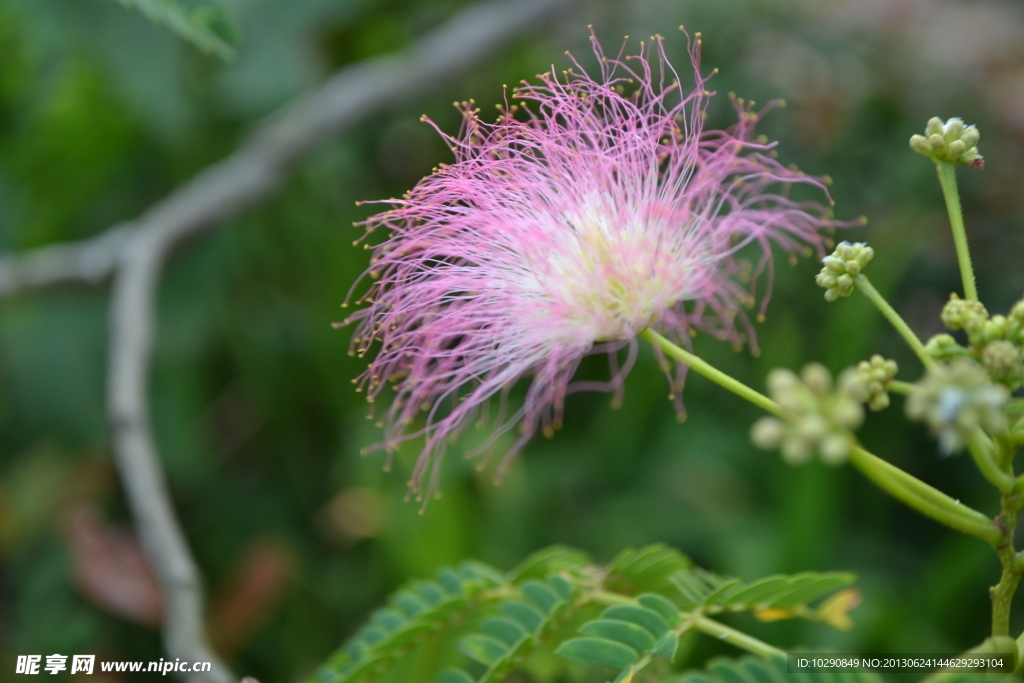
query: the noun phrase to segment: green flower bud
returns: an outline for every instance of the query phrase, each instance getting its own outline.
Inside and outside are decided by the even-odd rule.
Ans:
[[[980,331],[988,318],[988,313],[983,304],[978,301],[960,299],[955,292],[943,309],[941,316],[943,323],[951,330],[966,329],[968,333]]]
[[[797,420],[795,424],[795,432],[798,436],[807,441],[813,443],[819,442],[829,432],[829,424],[821,414],[810,414]]]
[[[848,437],[842,434],[831,434],[823,439],[819,449],[822,460],[827,464],[835,466],[844,463],[849,456],[850,448],[850,443]]]
[[[946,123],[943,137],[947,143],[952,143],[956,141],[959,141],[964,132],[964,125],[962,119],[956,118],[952,118]]]
[[[980,137],[980,133],[975,126],[965,126],[960,118],[952,118],[944,123],[938,117],[934,117],[927,122],[924,135],[915,134],[910,139],[910,146],[912,150],[934,160],[968,164],[979,168],[983,166],[983,159],[977,147]]]
[[[965,146],[968,149],[976,146],[980,139],[980,133],[977,128],[972,126],[965,130],[960,140]]]
[[[982,329],[982,334],[986,342],[1005,338],[1009,332],[1010,324],[1009,320],[1004,316],[998,314],[992,316],[984,325]]]
[[[970,433],[979,427],[992,434],[1000,433],[1007,428],[1004,410],[1010,395],[1009,391],[1004,385],[992,384],[985,369],[969,358],[957,359],[941,370],[931,372],[917,384],[917,389],[908,396],[906,407],[908,416],[912,419],[926,422],[937,437],[943,452],[951,453],[962,448]]]
[[[989,372],[994,380],[1015,389],[1021,385],[1021,375],[1024,370],[1024,361],[1021,350],[1016,347],[1012,342],[1005,340],[996,340],[985,346],[981,354],[981,359],[983,364]]]
[[[786,439],[782,444],[781,449],[781,453],[785,461],[792,465],[799,465],[804,464],[810,460],[813,454],[814,445],[794,436]]]
[[[823,258],[821,270],[815,279],[816,284],[826,289],[825,295],[826,301],[834,301],[841,296],[849,296],[853,292],[855,281],[854,279],[872,259],[874,254],[873,249],[864,243],[850,243],[845,241],[838,244],[832,255]]]
[[[786,426],[783,422],[775,418],[769,417],[764,417],[755,422],[751,429],[751,439],[756,447],[767,450],[778,448],[785,436]]]
[[[1023,299],[1015,304],[1011,310],[1009,317],[1015,322],[1024,323],[1024,299]]]
[[[863,423],[864,413],[860,403],[849,397],[840,396],[836,398],[835,403],[832,409],[832,416],[835,423],[846,429],[855,429]]]
[[[776,396],[781,394],[787,391],[791,388],[799,384],[799,379],[796,374],[789,370],[780,368],[777,368],[770,371],[766,379],[767,386],[771,395]]]
[[[809,363],[802,369],[800,377],[804,384],[818,397],[825,397],[831,390],[831,386],[832,380],[830,372],[822,365],[818,363]]]
[[[934,336],[929,340],[925,347],[926,352],[935,359],[940,360],[947,360],[954,357],[965,355],[968,351],[960,346],[952,336],[948,334],[942,333]]]
[[[930,146],[927,138],[922,135],[916,134],[911,136],[909,144],[912,150],[921,154],[927,154],[930,150]]]
[[[876,354],[869,360],[860,362],[856,367],[847,369],[840,378],[840,393],[847,396],[858,404],[867,403],[871,409],[875,411],[883,409],[889,405],[889,398],[886,392],[888,386],[898,372],[898,366],[895,361],[885,359],[880,355]]]
[[[881,392],[871,399],[868,405],[871,410],[877,412],[889,407],[891,401],[887,392]]]
[[[838,387],[834,392],[832,376],[822,364],[810,363],[802,369],[799,376],[789,370],[775,369],[769,373],[767,380],[771,396],[790,418],[786,422],[773,418],[762,418],[751,427],[751,439],[757,447],[769,449],[780,446],[784,460],[793,464],[806,463],[817,451],[825,463],[838,464],[848,456],[851,440],[849,430],[857,428],[863,422],[864,412],[861,404],[869,395],[866,384],[854,369],[849,369],[841,376]],[[850,394],[859,388],[862,399],[853,398]],[[882,358],[885,371],[890,368]]]

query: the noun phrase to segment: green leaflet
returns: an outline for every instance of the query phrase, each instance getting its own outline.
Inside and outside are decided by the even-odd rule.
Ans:
[[[674,595],[672,577],[693,567],[691,560],[678,551],[661,544],[654,544],[637,550],[627,549],[618,554],[608,565],[608,576],[604,584],[610,589],[628,595],[635,595],[641,593],[656,593],[664,595]]]
[[[558,649],[556,653],[566,658],[584,662],[589,664],[622,670],[628,668],[639,659],[639,653],[630,647],[613,640],[598,638],[577,638],[565,642]]]
[[[446,569],[438,573],[434,580],[416,581],[395,593],[389,602],[389,607],[379,609],[372,614],[368,623],[342,645],[312,677],[310,683],[341,683],[358,679],[372,673],[404,656],[418,640],[445,627],[447,623],[461,613],[467,612],[485,589],[497,587],[503,583],[503,576],[491,567],[474,562],[466,562],[456,570]]]
[[[680,634],[688,627],[683,622],[683,615],[667,599],[655,594],[643,594],[637,598],[638,605],[615,605],[605,610],[598,619],[587,622],[578,630],[581,637],[568,640],[557,649],[556,653],[562,657],[595,665],[619,669],[617,680],[628,680],[632,674],[646,666],[656,654],[671,659],[675,656]]]
[[[527,579],[544,579],[552,575],[564,572],[575,575],[581,573],[586,566],[593,564],[592,560],[588,554],[579,550],[560,545],[554,545],[540,550],[530,555],[507,574],[511,581],[517,582]]]
[[[234,20],[220,2],[184,2],[180,0],[117,0],[126,7],[137,10],[155,24],[163,25],[183,39],[207,53],[216,55],[227,62],[234,57],[237,38],[237,29]]]
[[[547,636],[572,611],[573,585],[562,576],[556,574],[543,581],[529,578],[516,587],[521,597],[508,599],[498,604],[498,615],[482,620],[476,632],[461,639],[458,646],[470,659],[485,666],[486,670],[475,679],[465,671],[458,672],[473,683],[494,683],[503,679],[540,644],[543,636]],[[511,572],[521,577],[535,575],[539,563],[532,563],[529,571]],[[447,683],[439,676],[436,683]],[[552,566],[545,561],[544,566]]]
[[[677,590],[677,600],[684,611],[701,607],[706,614],[749,611],[782,610],[793,612],[792,616],[809,616],[801,613],[808,604],[853,584],[857,578],[854,574],[843,572],[816,573],[808,572],[792,575],[779,575],[767,577],[744,584],[737,579],[721,577],[699,569],[682,571],[671,578]]]

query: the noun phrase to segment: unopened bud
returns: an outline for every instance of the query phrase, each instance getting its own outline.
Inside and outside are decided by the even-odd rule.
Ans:
[[[964,125],[962,119],[956,118],[952,118],[945,124],[944,136],[943,136],[948,143],[959,141],[964,132]]]
[[[1010,312],[1009,317],[1016,322],[1024,322],[1024,299],[1016,303],[1013,307]]]
[[[850,448],[850,444],[848,439],[845,435],[839,434],[831,434],[825,438],[822,442],[819,450],[821,455],[822,461],[827,464],[835,466],[844,463],[849,456]]]
[[[968,352],[957,343],[955,339],[949,334],[942,333],[934,336],[929,340],[925,347],[926,352],[932,357],[938,360],[947,360],[953,357],[964,355]]]
[[[1009,331],[1010,325],[1010,321],[1004,316],[997,314],[991,317],[984,325],[982,329],[982,334],[986,342],[1005,338]]]
[[[874,250],[865,243],[850,243],[845,241],[838,244],[832,255],[824,258],[822,262],[823,267],[815,279],[816,284],[826,289],[825,295],[826,301],[834,301],[841,296],[849,296],[853,291],[855,283],[855,278],[872,259],[874,255]]]
[[[980,132],[976,127],[972,126],[965,130],[960,140],[968,149],[976,146],[980,139]]]
[[[864,412],[859,402],[854,401],[848,397],[838,397],[833,412],[833,418],[837,424],[847,429],[855,429],[862,424],[864,417]]]
[[[813,453],[813,445],[808,443],[802,439],[794,436],[786,439],[781,446],[781,452],[783,457],[786,462],[792,465],[797,465],[804,464],[810,460]]]
[[[952,118],[944,123],[936,116],[928,121],[924,135],[916,134],[910,138],[910,146],[912,150],[936,161],[942,161],[966,164],[981,168],[984,161],[977,147],[981,135],[974,126],[965,126],[960,118]]]
[[[816,395],[820,397],[827,395],[831,389],[831,375],[827,369],[822,365],[818,363],[809,363],[801,370],[801,378],[805,385]]]
[[[895,361],[886,359],[878,354],[874,354],[870,360],[860,362],[855,368],[847,371],[852,375],[846,386],[846,394],[858,403],[867,403],[871,409],[875,411],[883,409],[889,405],[889,398],[886,392],[888,386],[895,377],[898,371],[898,366]]]
[[[922,154],[927,154],[930,149],[928,140],[924,135],[916,134],[911,137],[909,143],[912,150]]]
[[[943,309],[941,316],[943,323],[951,330],[965,329],[969,332],[978,331],[983,327],[988,318],[988,313],[983,304],[978,301],[961,299],[954,293]]]
[[[791,464],[799,464],[807,461],[817,452],[825,462],[836,465],[847,457],[852,439],[850,431],[860,426],[864,416],[861,400],[851,397],[850,393],[859,390],[864,398],[870,396],[864,382],[855,369],[849,369],[841,375],[838,388],[834,392],[831,374],[822,364],[810,363],[802,369],[799,376],[788,370],[777,369],[770,372],[767,379],[771,396],[783,410],[788,419],[784,421],[773,418],[762,418],[751,427],[751,438],[755,445],[762,448],[780,447],[784,459]],[[883,365],[890,362],[880,358]]]
[[[755,422],[751,429],[751,440],[756,447],[767,450],[778,448],[782,441],[785,434],[785,426],[783,422],[775,418],[769,417],[764,417]]]
[[[1009,386],[1013,390],[1019,387],[1022,379],[1021,375],[1024,368],[1024,361],[1021,350],[1008,340],[996,340],[985,346],[981,354],[982,362],[996,381]]]

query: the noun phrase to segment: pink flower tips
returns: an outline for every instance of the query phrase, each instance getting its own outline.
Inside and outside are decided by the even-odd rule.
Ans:
[[[359,382],[371,401],[390,385],[395,395],[384,416],[384,448],[392,452],[403,441],[421,437],[426,440],[410,484],[417,494],[436,490],[441,457],[449,438],[495,409],[486,451],[505,433],[518,426],[518,438],[505,455],[503,467],[540,427],[547,433],[560,425],[566,395],[577,389],[619,390],[636,354],[636,335],[648,326],[684,345],[693,330],[705,331],[734,342],[753,341],[753,329],[743,309],[753,304],[757,275],[771,268],[771,245],[788,252],[823,248],[822,229],[831,225],[822,204],[792,201],[784,192],[784,183],[802,183],[822,187],[822,183],[776,163],[771,144],[751,139],[759,114],[736,99],[739,123],[728,131],[703,131],[704,106],[710,95],[698,70],[700,39],[690,46],[696,87],[687,94],[656,36],[635,55],[607,58],[593,39],[600,72],[593,78],[580,67],[540,75],[536,84],[523,83],[511,97],[523,104],[504,108],[494,124],[481,121],[471,103],[462,103],[463,127],[456,137],[443,134],[456,159],[420,181],[403,199],[383,201],[391,207],[365,221],[368,233],[382,227],[388,238],[374,248],[369,274],[375,281],[360,302],[370,302],[344,322],[358,321],[352,350],[364,355],[376,341],[381,348]],[[608,352],[613,376],[609,383],[569,384],[584,355]],[[532,378],[523,404],[511,409],[508,392],[523,376]],[[755,269],[733,256],[747,244],[759,245],[762,255]],[[678,397],[686,367],[678,366],[671,381]],[[628,346],[627,361],[620,368],[617,353]]]

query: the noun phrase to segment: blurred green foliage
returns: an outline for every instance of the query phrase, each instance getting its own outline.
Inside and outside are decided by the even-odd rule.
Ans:
[[[566,63],[562,50],[586,57],[589,22],[611,51],[621,34],[664,34],[676,65],[685,64],[684,41],[673,33],[679,23],[704,33],[704,70],[720,67],[712,87],[761,101],[784,96],[790,106],[767,117],[762,131],[780,140],[780,158],[833,178],[838,217],[868,216],[872,224],[847,233],[875,246],[872,280],[922,337],[939,331],[938,310],[960,281],[932,165],[909,151],[905,140],[931,116],[961,116],[981,129],[985,171],[962,171],[962,189],[982,295],[998,311],[1020,297],[1024,174],[1024,15],[1014,0],[959,3],[766,0],[584,2],[576,13],[472,69],[462,81],[390,110],[324,145],[301,165],[280,195],[183,249],[169,266],[161,289],[152,396],[154,424],[177,508],[212,595],[214,632],[237,670],[267,681],[297,680],[325,658],[397,584],[473,555],[505,570],[539,547],[560,541],[607,560],[623,547],[666,541],[714,571],[750,579],[776,572],[852,570],[865,597],[847,634],[797,622],[742,625],[773,644],[882,652],[959,651],[981,641],[988,621],[987,586],[997,579],[997,563],[980,542],[956,536],[885,497],[848,468],[790,467],[750,446],[746,433],[758,411],[697,377],[687,387],[688,422],[676,424],[664,380],[646,350],[628,381],[624,406],[616,412],[605,395],[573,395],[562,433],[530,444],[501,487],[458,455],[480,437],[470,434],[448,455],[442,497],[422,515],[402,498],[415,449],[401,453],[395,472],[382,472],[380,455],[357,456],[379,436],[350,382],[362,365],[346,355],[348,332],[331,329],[345,294],[367,261],[349,224],[368,215],[354,201],[399,195],[448,154],[440,140],[416,119],[424,112],[449,131],[459,124],[449,102],[474,97],[486,111],[501,99],[501,86]],[[116,4],[99,0],[0,0],[0,249],[13,251],[92,235],[137,214],[209,163],[227,155],[256,122],[345,64],[401,47],[451,15],[463,2],[416,0],[265,0],[228,4],[238,23],[237,57],[227,64]],[[159,659],[157,631],[111,614],[75,582],[72,512],[93,504],[111,521],[128,521],[114,472],[103,411],[107,294],[102,286],[26,294],[0,303],[0,669],[6,677],[17,653],[95,653],[106,659]],[[778,260],[767,322],[759,326],[759,358],[701,337],[695,344],[702,357],[758,388],[769,368],[820,359],[836,371],[877,351],[894,358],[912,379],[917,362],[867,302],[855,297],[827,306],[813,283],[814,261],[790,265]],[[874,452],[987,513],[994,501],[966,458],[941,459],[921,427],[905,424],[899,399],[891,409],[869,419],[861,438]],[[276,582],[246,582],[256,557],[276,557]],[[711,107],[711,124],[727,126],[734,116],[722,95]],[[723,650],[702,642],[690,656],[694,663]],[[231,621],[229,605],[264,605]],[[596,360],[580,372],[601,376]]]

